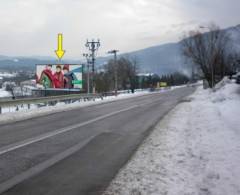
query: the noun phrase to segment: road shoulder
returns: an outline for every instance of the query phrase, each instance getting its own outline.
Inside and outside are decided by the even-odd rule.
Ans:
[[[199,89],[183,103],[179,105],[166,116],[155,128],[151,134],[144,142],[139,149],[127,164],[120,170],[118,174],[103,194],[106,195],[152,195],[156,194],[160,195],[167,194],[173,195],[180,194],[217,194],[221,195],[230,194],[240,194],[240,187],[239,183],[240,177],[240,169],[239,165],[240,161],[240,142],[239,122],[235,116],[239,116],[239,110],[230,105],[234,105],[239,108],[240,102],[235,92],[236,86],[231,84],[215,93]]]

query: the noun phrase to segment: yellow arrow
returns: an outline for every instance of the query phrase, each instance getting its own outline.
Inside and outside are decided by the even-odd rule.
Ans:
[[[65,50],[63,50],[62,46],[63,46],[62,42],[63,44],[63,36],[60,32],[58,35],[58,47],[56,51],[55,49],[55,52],[59,60],[61,60],[61,59],[63,56],[65,52]]]

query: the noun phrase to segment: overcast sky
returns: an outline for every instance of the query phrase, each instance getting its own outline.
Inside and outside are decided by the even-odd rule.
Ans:
[[[178,41],[184,32],[195,28],[200,25],[205,25],[210,22],[214,22],[223,28],[239,24],[240,22],[240,0],[0,0],[0,54],[14,56],[18,55],[25,56],[39,55],[40,56],[54,56],[54,50],[56,49],[57,33],[63,33],[64,39],[64,48],[66,52],[65,58],[73,57],[78,58],[85,50],[84,45],[87,38],[100,38],[102,44],[98,54],[105,55],[108,50],[113,49],[118,49],[122,52],[127,52],[165,43]]]

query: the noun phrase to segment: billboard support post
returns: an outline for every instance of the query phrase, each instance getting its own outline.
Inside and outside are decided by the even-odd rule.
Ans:
[[[83,56],[86,57],[87,65],[87,92],[89,95],[90,91],[90,70],[91,58],[91,54],[84,53]]]
[[[91,93],[90,92],[89,78],[89,63],[86,64],[87,68],[87,94]]]

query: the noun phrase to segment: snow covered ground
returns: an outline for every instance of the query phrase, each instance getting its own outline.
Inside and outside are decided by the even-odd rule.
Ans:
[[[16,76],[16,73],[11,74],[13,73],[4,72],[0,72],[0,77],[11,78]]]
[[[217,86],[216,93],[209,90],[204,90],[200,86],[196,92],[173,110],[157,125],[151,134],[144,142],[133,156],[131,160],[123,167],[107,189],[104,195],[240,195],[240,92],[240,87],[226,79]]]
[[[3,97],[10,97],[11,95],[9,92],[4,90],[5,89],[0,88],[0,98]]]

